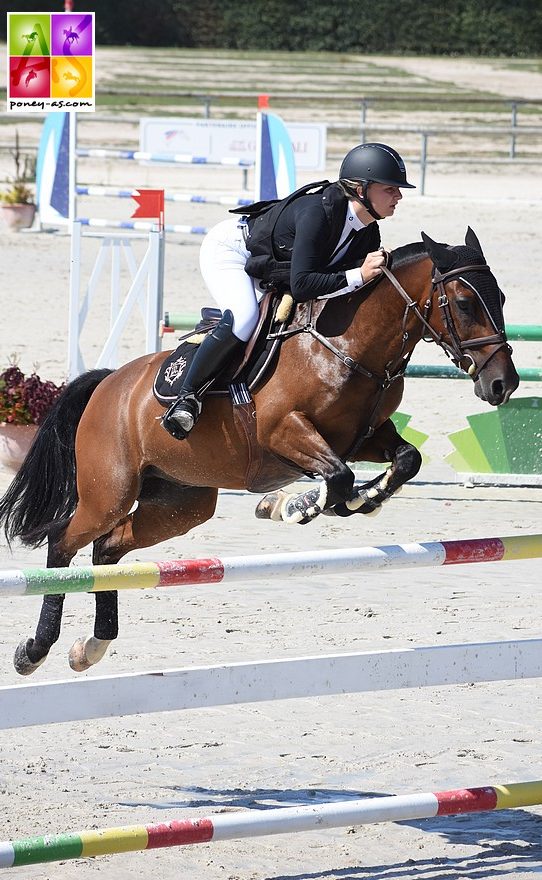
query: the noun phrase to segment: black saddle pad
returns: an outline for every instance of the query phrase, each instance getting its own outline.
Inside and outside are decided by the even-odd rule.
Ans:
[[[155,376],[153,387],[153,393],[158,402],[167,407],[177,398],[185,375],[201,342],[202,336],[195,342],[188,341],[194,336],[209,333],[222,317],[220,310],[212,308],[202,308],[202,319],[194,330],[184,336],[176,349],[168,355]],[[272,343],[266,338],[272,318],[270,314],[260,334],[249,361],[233,382],[232,377],[236,372],[239,362],[232,364],[213,384],[212,389],[206,393],[210,395],[230,396],[235,404],[248,402],[251,398],[248,388],[252,388],[253,380],[260,381],[267,363]]]
[[[162,364],[154,380],[153,391],[155,398],[164,406],[169,406],[179,395],[180,387],[199,345],[183,341],[175,351],[171,352]]]

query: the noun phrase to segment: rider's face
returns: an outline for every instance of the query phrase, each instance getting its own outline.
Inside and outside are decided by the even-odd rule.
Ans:
[[[373,182],[369,184],[368,191],[368,197],[376,212],[382,218],[393,216],[396,207],[398,203],[402,198],[400,187]]]

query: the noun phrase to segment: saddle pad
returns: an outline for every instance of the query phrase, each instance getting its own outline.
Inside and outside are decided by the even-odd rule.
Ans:
[[[239,375],[235,375],[234,384],[231,380],[235,373],[235,366],[228,370],[214,382],[211,390],[206,394],[223,396],[230,395],[235,406],[252,400],[249,390],[261,381],[273,359],[273,352],[277,351],[277,346],[266,337],[273,316],[270,312],[266,321],[260,329],[260,334],[247,363]],[[190,342],[185,336],[176,350],[168,355],[156,374],[153,385],[153,394],[161,405],[167,407],[178,397],[184,376],[188,370],[201,341]],[[194,334],[209,332],[220,320],[222,314],[219,309],[205,308],[201,310],[202,319],[194,330]]]
[[[184,376],[188,369],[199,346],[185,341],[181,343],[175,351],[171,352],[162,364],[155,377],[153,387],[154,397],[164,406],[168,406],[178,397]]]
[[[170,353],[159,369],[155,377],[153,387],[153,393],[158,402],[163,406],[167,407],[178,397],[183,378],[187,371],[200,344],[185,342],[181,343],[175,351]],[[224,377],[220,377],[213,385],[212,390],[208,391],[206,396],[230,396],[235,407],[236,406],[249,403],[252,399],[246,384],[242,379],[232,382],[227,373]]]

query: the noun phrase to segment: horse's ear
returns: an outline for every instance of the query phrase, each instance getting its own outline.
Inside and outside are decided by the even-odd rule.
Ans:
[[[476,235],[469,225],[465,237],[465,244],[469,247],[475,250],[485,259],[480,243]]]
[[[439,270],[444,271],[450,267],[454,257],[446,245],[436,242],[422,231],[421,236],[426,249],[434,264]]]

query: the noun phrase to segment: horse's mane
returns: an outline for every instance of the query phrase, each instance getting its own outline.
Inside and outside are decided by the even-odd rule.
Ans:
[[[422,257],[427,256],[427,251],[423,242],[421,240],[416,242],[404,245],[397,248],[392,251],[392,268],[394,270],[418,261]]]

